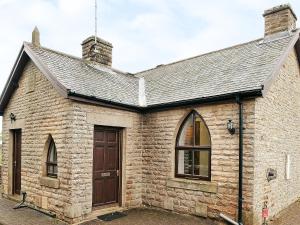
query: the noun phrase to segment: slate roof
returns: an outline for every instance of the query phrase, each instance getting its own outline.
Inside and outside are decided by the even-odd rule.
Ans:
[[[86,96],[90,96],[108,101],[119,102],[128,105],[138,105],[138,79],[131,75],[103,66],[98,66],[82,59],[49,49],[41,47],[35,47],[30,43],[25,43],[35,54],[38,58],[48,69],[51,74],[67,89],[71,92]]]
[[[217,51],[208,53],[134,74],[125,73],[105,66],[96,65],[83,59],[42,47],[36,47],[29,43],[24,43],[14,68],[1,96],[0,103],[0,114],[2,113],[13,91],[20,72],[26,61],[20,59],[31,58],[48,77],[52,83],[57,84],[67,98],[75,95],[81,98],[87,98],[107,104],[121,105],[125,107],[131,107],[135,109],[154,108],[161,105],[166,106],[202,99],[212,99],[229,94],[240,93],[245,93],[257,90],[261,93],[266,83],[276,74],[288,53],[296,46],[299,53],[299,29],[291,33],[282,33],[268,38],[256,40]]]
[[[138,77],[144,77],[145,81],[145,89],[147,105],[151,105],[160,104],[191,99],[208,97],[227,94],[230,93],[248,91],[257,89],[261,89],[265,81],[271,76],[274,69],[294,36],[286,36],[264,42],[260,39],[221,50],[212,52],[188,59],[166,65],[153,69],[142,72],[137,74]]]

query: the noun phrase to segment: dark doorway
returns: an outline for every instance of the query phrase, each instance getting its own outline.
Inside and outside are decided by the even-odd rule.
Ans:
[[[20,194],[21,192],[21,130],[19,129],[17,130],[13,130],[13,183],[12,194]]]
[[[120,198],[119,194],[120,176],[120,172],[119,168],[121,167],[120,162],[120,129],[115,128],[95,126],[94,135],[93,165],[93,206],[98,206],[110,204],[114,203],[118,203]]]

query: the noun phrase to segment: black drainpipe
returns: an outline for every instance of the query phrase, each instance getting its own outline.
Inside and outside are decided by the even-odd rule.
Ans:
[[[238,199],[238,221],[239,225],[242,225],[243,223],[243,210],[242,212],[243,206],[243,105],[242,100],[240,95],[237,95],[236,99],[237,103],[239,106],[239,180]]]
[[[238,223],[227,216],[221,213],[220,217],[227,221],[229,224],[238,225],[243,225],[243,210],[242,212],[243,204],[243,107],[242,98],[240,94],[236,95],[236,103],[238,104],[239,108],[239,177],[238,184],[239,182],[238,193]]]

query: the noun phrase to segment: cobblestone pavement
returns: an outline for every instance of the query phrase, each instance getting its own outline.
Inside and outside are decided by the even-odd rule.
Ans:
[[[205,220],[198,217],[185,215],[181,215],[169,212],[163,210],[149,209],[145,209],[133,209],[126,212],[127,216],[108,222],[103,222],[99,220],[94,220],[87,222],[79,224],[81,225],[215,225],[212,221]]]
[[[26,208],[15,210],[13,208],[16,204],[15,202],[5,199],[2,198],[0,193],[0,225],[64,225],[66,224],[36,211]]]
[[[269,225],[300,225],[300,200],[299,200],[293,204],[283,211],[279,216],[269,223]]]

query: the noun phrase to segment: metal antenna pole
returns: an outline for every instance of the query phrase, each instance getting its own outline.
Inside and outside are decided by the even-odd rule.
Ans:
[[[98,23],[97,19],[98,21],[97,14],[97,0],[95,0],[95,45],[97,42],[97,21]]]

